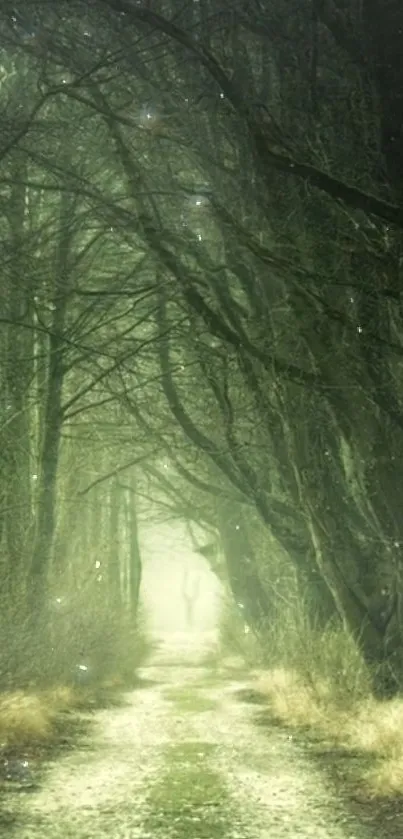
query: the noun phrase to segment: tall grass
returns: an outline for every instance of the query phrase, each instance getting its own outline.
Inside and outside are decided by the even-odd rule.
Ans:
[[[33,687],[50,687],[56,685],[71,685],[102,682],[106,679],[116,678],[129,685],[135,679],[137,668],[143,663],[153,649],[147,634],[145,617],[141,614],[135,622],[124,610],[111,609],[109,605],[92,596],[92,591],[86,591],[84,595],[71,593],[63,597],[50,598],[48,613],[45,619],[36,619],[34,623],[21,604],[4,604],[0,611],[0,691]]]
[[[0,612],[0,760],[11,749],[24,749],[58,741],[61,730],[66,728],[66,714],[110,700],[117,691],[135,685],[138,679],[138,669],[154,649],[148,637],[145,616],[141,614],[135,622],[125,613],[112,610],[87,591],[82,594],[57,598],[55,608],[50,608],[46,619],[32,621],[22,607],[22,597],[19,605],[3,603]]]
[[[255,664],[256,687],[267,700],[267,719],[279,722],[287,727],[303,730],[320,744],[337,746],[347,757],[351,755],[351,775],[356,789],[371,797],[403,796],[403,698],[382,701],[373,697],[371,688],[372,680],[371,675],[355,642],[340,622],[333,620],[323,629],[318,628],[306,612],[302,603],[297,609],[285,608],[276,622],[262,627],[258,641],[259,650]]]
[[[372,695],[372,677],[354,640],[339,620],[332,619],[325,628],[319,627],[301,599],[294,598],[287,604],[284,599],[274,618],[263,623],[255,633],[244,633],[245,625],[240,611],[228,599],[223,610],[221,624],[221,656],[230,653],[240,656],[251,669],[255,679],[254,685],[262,699],[266,698],[266,707],[260,717],[261,721],[280,723],[288,728],[303,731],[311,739],[315,740],[319,751],[334,747],[344,756],[343,769],[355,790],[371,798],[403,797],[403,697],[381,701]]]

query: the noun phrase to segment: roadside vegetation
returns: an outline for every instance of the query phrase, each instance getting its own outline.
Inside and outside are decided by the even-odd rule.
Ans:
[[[214,673],[221,681],[226,672],[230,678],[236,675],[245,676],[245,667],[255,667],[264,662],[264,648],[259,637],[250,628],[246,623],[243,617],[241,608],[235,604],[231,595],[227,594],[223,602],[219,627],[218,640],[214,647],[205,654],[202,664],[210,669],[209,679],[214,679]]]
[[[351,791],[367,799],[385,799],[403,796],[403,697],[379,700],[374,698],[371,688],[372,678],[359,650],[349,634],[337,620],[330,621],[326,628],[314,627],[303,611],[294,608],[284,609],[282,619],[262,627],[260,635],[244,632],[244,625],[239,613],[229,607],[224,610],[222,624],[222,652],[241,655],[253,681],[253,690],[241,693],[260,706],[256,721],[263,726],[278,724],[305,735],[312,744],[318,756],[332,754],[333,763],[342,762],[344,779]]]
[[[29,622],[21,620],[16,609],[12,615],[4,609],[0,621],[1,646],[0,653],[0,783],[14,780],[22,781],[30,775],[30,762],[35,763],[48,753],[73,745],[82,728],[91,724],[90,712],[97,708],[122,702],[122,690],[139,685],[138,669],[146,660],[154,647],[147,635],[145,616],[139,616],[135,622],[124,614],[113,617],[111,609],[89,598],[86,591],[86,606],[83,596],[59,599],[58,610],[47,623],[47,630],[40,635],[41,643],[34,641],[39,635],[30,633]]]

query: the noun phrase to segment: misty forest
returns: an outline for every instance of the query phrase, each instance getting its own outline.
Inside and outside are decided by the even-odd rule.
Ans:
[[[403,774],[403,385],[403,7],[399,0],[30,0],[2,0],[0,12],[0,820],[3,790],[13,778],[12,760],[21,785],[46,750],[60,751],[61,725],[76,744],[77,718],[90,712],[135,715],[157,687],[140,688],[142,668],[153,685],[166,669],[170,701],[179,716],[191,708],[206,719],[230,684],[250,702],[234,703],[232,726],[246,726],[253,702],[262,704],[267,719],[265,732],[250,729],[250,742],[293,728],[349,751],[365,755],[352,780],[369,799],[382,795],[402,828]],[[214,644],[200,656],[189,640],[186,664],[164,665],[142,592],[148,556],[142,540],[146,527],[157,535],[172,528],[221,594]],[[168,775],[156,786],[140,836],[214,839],[232,837],[230,795],[219,800],[226,819],[202,816],[196,831],[181,807],[175,829]],[[180,790],[196,759],[190,742],[173,733],[171,747]],[[209,763],[198,786],[197,772],[190,804],[196,812],[219,784]],[[170,554],[161,535],[164,574],[149,576],[149,586],[170,602]],[[188,572],[180,593],[190,629],[200,584]],[[131,707],[107,712],[119,692],[131,689]],[[10,829],[20,838],[19,802],[9,806]],[[241,834],[275,839],[289,835],[278,823],[271,831]],[[189,674],[210,683],[211,694],[195,694]],[[93,836],[113,835],[100,816]],[[319,837],[351,837],[339,827]],[[168,822],[159,824],[156,801]],[[66,820],[57,836],[69,836]],[[84,837],[77,814],[76,837]]]

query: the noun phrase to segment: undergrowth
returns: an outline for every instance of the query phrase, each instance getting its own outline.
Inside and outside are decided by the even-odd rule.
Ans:
[[[259,714],[259,721],[276,722],[289,728],[303,732],[318,745],[318,751],[335,748],[347,758],[351,757],[351,781],[354,791],[371,798],[389,798],[403,795],[403,696],[381,701],[373,696],[371,674],[353,638],[337,619],[332,619],[326,627],[318,627],[307,615],[303,606],[293,603],[284,607],[280,618],[261,627],[258,633],[245,636],[243,618],[229,606],[225,608],[222,621],[222,651],[237,651],[251,668],[255,681],[254,687],[266,700],[266,710]]]
[[[46,621],[30,621],[29,616],[23,617],[23,610],[5,604],[0,614],[0,759],[11,751],[16,753],[45,748],[61,741],[74,716],[79,716],[79,712],[119,702],[122,690],[138,683],[138,670],[154,649],[147,633],[145,617],[141,614],[135,621],[126,614],[117,614],[89,597],[86,591],[86,598],[79,596],[56,600],[56,608],[50,610]]]
[[[285,726],[306,731],[308,735],[326,748],[335,747],[351,758],[351,779],[356,791],[373,798],[383,798],[403,794],[403,697],[392,700],[380,700],[373,697],[371,675],[356,644],[349,633],[340,623],[332,622],[324,630],[314,627],[306,616],[299,614],[295,620],[288,613],[286,623],[277,628],[277,638],[262,635],[261,643],[271,649],[272,663],[257,674],[257,687],[267,698],[269,716]]]

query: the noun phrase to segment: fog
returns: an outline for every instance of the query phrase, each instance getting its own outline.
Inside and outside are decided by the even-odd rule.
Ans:
[[[169,633],[212,633],[217,629],[222,599],[222,586],[204,558],[195,552],[186,528],[182,525],[169,523],[142,529],[140,536],[143,564],[142,600],[148,617],[150,630],[153,634],[162,635]]]

